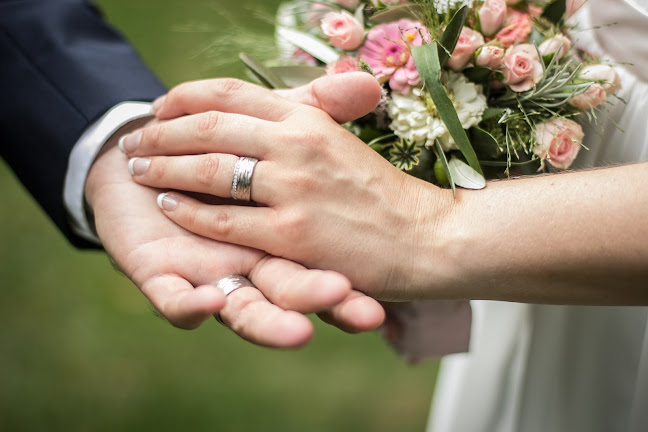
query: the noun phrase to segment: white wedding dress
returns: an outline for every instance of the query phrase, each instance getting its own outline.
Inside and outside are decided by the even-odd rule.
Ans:
[[[470,353],[449,356],[443,361],[429,423],[430,432],[648,432],[648,307],[600,307],[532,305],[498,302],[475,301]],[[579,32],[575,35],[579,45],[604,56],[617,63],[633,63],[619,69],[623,87],[619,94],[628,104],[615,102],[608,119],[601,116],[605,132],[587,131],[586,143],[590,150],[580,152],[578,166],[586,167],[648,160],[648,0],[590,0],[577,16],[581,28],[598,30]],[[648,185],[627,184],[644,194]]]

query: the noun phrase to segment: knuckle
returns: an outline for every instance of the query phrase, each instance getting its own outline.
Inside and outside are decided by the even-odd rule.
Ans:
[[[165,180],[169,169],[168,166],[168,162],[167,158],[163,157],[156,157],[155,159],[154,157],[150,166],[145,173],[145,177],[154,182],[158,183]]]
[[[187,97],[189,90],[191,87],[192,83],[188,82],[186,83],[182,83],[174,87],[168,92],[167,97],[167,102],[172,105],[181,104]]]
[[[326,136],[320,132],[318,128],[312,129],[306,129],[302,127],[297,127],[293,128],[288,128],[284,133],[284,140],[294,148],[311,155],[321,151],[326,148]]]
[[[195,172],[196,180],[199,185],[205,186],[209,186],[213,185],[216,178],[218,174],[220,166],[220,160],[217,155],[211,154],[200,156]]]
[[[145,149],[152,154],[157,154],[159,150],[163,148],[164,130],[164,125],[156,125],[145,128],[142,131],[141,147]]]
[[[215,111],[211,111],[204,113],[197,116],[196,123],[195,127],[198,135],[198,139],[205,141],[210,141],[213,137],[218,127],[220,120],[220,114]]]
[[[286,181],[288,189],[294,192],[299,195],[307,195],[317,193],[319,183],[317,178],[311,172],[305,173],[294,172],[290,176]]]
[[[232,78],[228,78],[220,80],[219,96],[225,98],[234,96],[238,92],[243,89],[243,87],[247,85],[244,81]]]
[[[229,211],[221,208],[210,219],[210,224],[211,230],[217,238],[222,239],[230,237],[234,230],[234,222],[232,217]]]
[[[296,240],[303,239],[308,229],[309,221],[308,215],[302,210],[293,209],[293,210],[284,212],[281,214],[277,223],[277,230],[280,236],[289,240]]]

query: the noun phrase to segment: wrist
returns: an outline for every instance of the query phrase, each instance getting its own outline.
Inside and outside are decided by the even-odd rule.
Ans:
[[[472,195],[470,191],[458,189],[455,197],[452,190],[439,188],[426,183],[416,215],[415,226],[418,243],[411,261],[415,263],[411,284],[411,288],[417,293],[419,298],[450,299],[471,299],[474,293],[469,292],[470,284],[465,283],[467,269],[464,265],[472,258],[470,252],[473,239],[470,229],[474,222],[470,210]]]
[[[85,201],[90,212],[94,210],[97,193],[103,185],[117,180],[116,176],[114,161],[116,159],[125,159],[126,157],[119,150],[117,146],[120,137],[137,129],[144,127],[154,120],[151,116],[144,118],[139,118],[129,122],[116,131],[106,142],[98,154],[89,171],[86,181],[84,191]]]

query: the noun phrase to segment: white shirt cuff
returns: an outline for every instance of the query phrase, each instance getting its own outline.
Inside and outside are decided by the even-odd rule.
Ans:
[[[101,242],[86,216],[84,191],[86,180],[90,169],[97,155],[103,146],[113,134],[123,126],[131,121],[152,115],[151,104],[142,102],[124,102],[115,106],[88,127],[76,143],[70,154],[68,168],[66,174],[63,193],[64,203],[69,216],[72,229],[74,233],[87,240],[100,244]]]

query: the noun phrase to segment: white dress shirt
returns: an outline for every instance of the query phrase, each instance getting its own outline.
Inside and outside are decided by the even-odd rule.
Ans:
[[[90,241],[102,244],[86,215],[84,192],[86,180],[90,169],[96,157],[103,146],[114,133],[131,121],[152,115],[151,103],[141,102],[124,102],[115,106],[88,127],[76,143],[70,155],[64,186],[64,203],[69,215],[71,225],[74,233]]]

